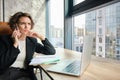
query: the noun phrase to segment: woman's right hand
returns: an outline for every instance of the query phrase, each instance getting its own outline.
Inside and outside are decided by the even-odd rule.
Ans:
[[[20,31],[16,29],[15,29],[12,34],[12,37],[14,41],[14,45],[13,43],[14,47],[16,47],[17,48],[19,44],[18,38],[20,37]]]

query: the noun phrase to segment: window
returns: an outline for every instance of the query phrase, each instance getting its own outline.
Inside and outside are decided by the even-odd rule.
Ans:
[[[49,26],[48,29],[49,27],[48,31],[49,29],[48,33],[49,32],[48,36],[49,34],[49,39],[54,46],[55,47],[64,47],[64,8],[63,10],[64,6],[64,0],[49,0],[49,8],[48,6],[49,10]]]
[[[99,34],[102,35],[102,28],[99,28]]]
[[[103,38],[99,37],[99,43],[102,43],[102,39]]]
[[[75,50],[74,46],[75,47],[77,45],[81,46],[83,44],[83,40],[81,43],[80,41],[84,39],[83,38],[82,36],[90,34],[94,35],[94,39],[95,39],[93,43],[93,46],[95,46],[94,50],[93,50],[95,55],[96,55],[107,58],[118,59],[120,60],[120,53],[119,55],[120,47],[120,17],[120,8],[117,7],[120,7],[120,2],[118,2],[107,6],[101,7],[103,8],[96,9],[92,11],[87,12],[82,14],[74,15],[73,18],[74,23],[73,26],[73,50]]]
[[[79,51],[79,47],[77,45],[76,50],[77,51]]]
[[[117,51],[117,54],[120,54],[120,51]]]
[[[99,24],[100,25],[102,25],[102,10],[99,10],[98,18]]]
[[[91,13],[80,14],[82,15],[73,16],[74,25],[73,26],[73,34],[72,35],[73,41],[72,46],[73,44],[72,49],[78,51],[76,48],[76,46],[79,46],[79,52],[80,52],[84,51],[82,50],[83,48],[83,44],[84,36],[87,35],[93,35],[95,40],[95,24],[96,26],[95,21],[96,23],[95,16],[95,12],[89,12]],[[95,46],[95,45],[96,44],[92,45]],[[95,54],[95,52],[92,53]]]
[[[102,46],[99,46],[99,51],[102,52]]]
[[[73,17],[74,21],[73,32],[73,45],[72,49],[78,51],[78,48],[77,50],[76,47],[77,45],[77,49],[78,47],[80,52],[81,50],[81,49],[83,46],[83,37],[85,34],[85,14],[77,16],[75,16]]]

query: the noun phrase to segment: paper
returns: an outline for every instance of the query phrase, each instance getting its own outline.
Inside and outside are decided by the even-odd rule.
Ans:
[[[55,63],[59,61],[60,59],[58,56],[54,55],[40,55],[35,57],[31,60],[31,61],[29,65],[33,65],[46,64]]]

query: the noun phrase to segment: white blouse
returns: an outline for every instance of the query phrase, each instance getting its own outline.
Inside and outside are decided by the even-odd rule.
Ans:
[[[24,62],[26,55],[26,41],[24,39],[23,41],[19,41],[19,45],[20,53],[18,55],[16,61],[10,66],[13,67],[24,68]]]

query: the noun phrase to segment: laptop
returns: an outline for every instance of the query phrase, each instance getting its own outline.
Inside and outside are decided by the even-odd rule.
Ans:
[[[76,59],[72,59],[60,60],[60,62],[48,68],[47,71],[58,73],[70,75],[76,76],[80,76],[82,73],[83,75],[83,73],[88,66],[90,62],[91,58],[92,49],[93,45],[92,47],[93,43],[93,39],[92,36],[88,35],[90,36],[86,36],[84,37],[83,48],[83,52],[79,54],[81,54],[81,59],[75,60]]]

